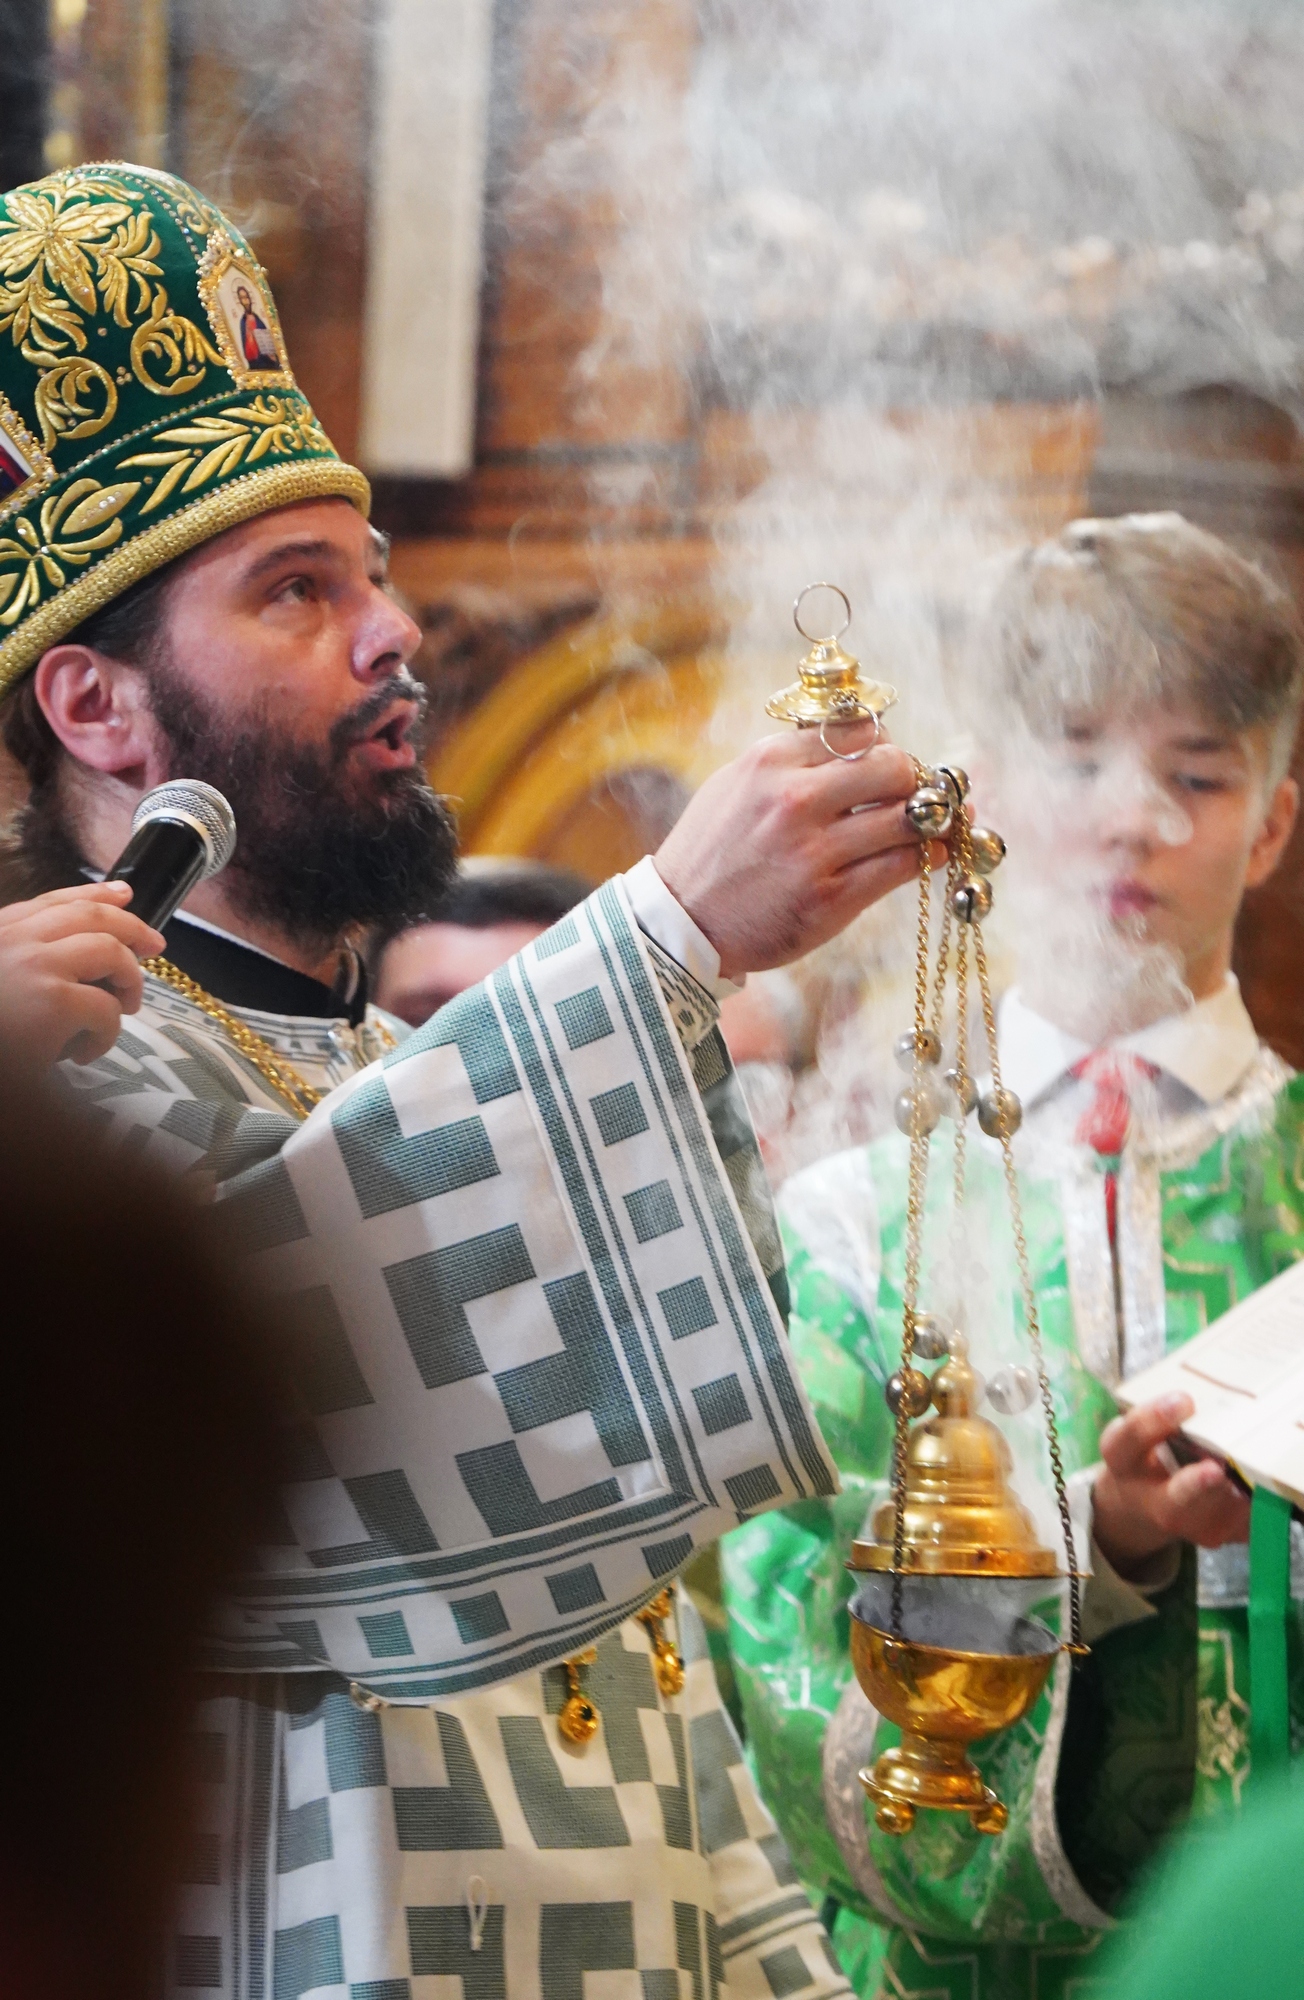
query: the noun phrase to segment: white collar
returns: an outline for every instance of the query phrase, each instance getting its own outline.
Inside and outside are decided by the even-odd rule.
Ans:
[[[1151,1063],[1174,1078],[1207,1105],[1220,1101],[1240,1080],[1258,1053],[1259,1041],[1233,974],[1229,972],[1217,992],[1139,1031],[1106,1044]],[[1003,997],[999,1011],[998,1034],[1003,1080],[1029,1107],[1047,1094],[1092,1049],[1028,1007],[1015,987]]]

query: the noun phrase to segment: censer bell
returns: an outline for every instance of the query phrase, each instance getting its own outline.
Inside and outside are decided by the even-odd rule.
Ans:
[[[1072,1526],[1010,1144],[1022,1118],[1019,1100],[1002,1082],[988,967],[980,926],[992,907],[991,875],[1006,855],[1002,837],[970,822],[967,776],[954,766],[917,766],[917,788],[905,811],[921,838],[914,1025],[896,1044],[896,1058],[911,1074],[895,1105],[897,1124],[910,1141],[901,1365],[884,1390],[896,1424],[891,1496],[874,1511],[867,1537],[854,1542],[849,1565],[858,1582],[850,1607],[852,1661],[860,1685],[877,1712],[901,1729],[901,1741],[860,1774],[881,1832],[908,1834],[921,1807],[966,1812],[977,1832],[996,1835],[1005,1828],[1008,1811],[968,1756],[968,1746],[1013,1725],[1029,1712],[1045,1685],[1063,1642],[1031,1609],[1067,1576],[1071,1651],[1084,1651],[1080,1641],[1080,1592]],[[971,1366],[964,1332],[919,1309],[922,1224],[930,1138],[944,1110],[954,1121],[953,1202],[963,1204],[969,1116],[1001,1147],[1031,1366],[1007,1366],[985,1386]],[[1013,1458],[1000,1428],[978,1412],[983,1396],[1000,1414],[1015,1415],[1040,1400],[1066,1558],[1042,1543],[1033,1519],[1012,1488]],[[981,1093],[968,1061],[968,978],[971,961],[977,976],[991,1084]],[[947,840],[948,860],[935,964],[930,938],[932,865],[928,841]],[[766,705],[769,714],[814,723],[797,709],[808,696],[804,679]],[[953,1060],[943,1072],[943,1012],[949,972],[954,971]],[[930,1379],[916,1362],[946,1358]]]

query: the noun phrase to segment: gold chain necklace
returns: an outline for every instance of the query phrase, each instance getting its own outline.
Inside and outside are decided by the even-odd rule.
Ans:
[[[196,982],[165,958],[156,957],[142,961],[143,970],[161,981],[218,1023],[238,1051],[244,1056],[298,1117],[305,1118],[326,1093],[309,1084],[290,1063],[279,1057],[269,1043],[241,1021]]]

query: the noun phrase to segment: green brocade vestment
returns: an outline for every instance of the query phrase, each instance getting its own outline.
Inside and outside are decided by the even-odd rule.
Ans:
[[[793,1293],[792,1339],[801,1372],[845,1490],[753,1520],[725,1539],[723,1572],[730,1647],[757,1776],[808,1887],[838,1905],[832,1931],[846,1970],[861,1995],[975,2000],[1081,2000],[1113,1990],[1097,1970],[1097,1947],[1169,1832],[1186,1818],[1193,1832],[1222,1825],[1238,1809],[1250,1765],[1245,1549],[1182,1553],[1145,1595],[1116,1578],[1090,1543],[1090,1483],[1101,1429],[1115,1412],[1110,1385],[1172,1349],[1304,1252],[1304,1085],[1265,1050],[1219,1102],[1151,1123],[1118,1161],[1118,1251],[1115,1265],[1105,1219],[1103,1162],[1033,1113],[1019,1144],[1028,1238],[1082,1562],[1090,1548],[1095,1571],[1084,1597],[1091,1656],[1074,1668],[1063,1654],[1046,1693],[1023,1724],[978,1746],[975,1760],[1011,1810],[1007,1831],[997,1839],[973,1833],[966,1816],[924,1812],[906,1840],[875,1829],[856,1775],[896,1734],[874,1714],[850,1673],[847,1552],[887,1477],[892,1437],[882,1386],[899,1358],[907,1146],[894,1137],[821,1163],[789,1184],[781,1203]],[[1016,1356],[1016,1310],[995,1148],[971,1145],[969,1225],[977,1298],[969,1329],[980,1373]],[[1003,1421],[1021,1490],[1053,1533],[1044,1450],[1034,1412]],[[1293,1577],[1291,1717],[1304,1717],[1300,1563]],[[943,1254],[945,1175],[937,1171],[925,1231],[924,1271]],[[1063,1629],[1067,1602],[1052,1599],[1041,1612]]]

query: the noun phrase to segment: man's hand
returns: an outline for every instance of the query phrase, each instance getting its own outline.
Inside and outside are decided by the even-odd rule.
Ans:
[[[1169,1543],[1181,1539],[1209,1549],[1248,1539],[1251,1504],[1213,1457],[1180,1467],[1165,1446],[1196,1406],[1180,1393],[1140,1407],[1110,1423],[1100,1437],[1104,1466],[1093,1488],[1094,1537],[1101,1552],[1122,1577],[1139,1568]]]
[[[765,738],[705,781],[654,858],[662,880],[718,951],[725,978],[786,964],[834,936],[867,906],[918,875],[921,842],[904,817],[903,805],[918,785],[914,763],[902,749],[883,743],[854,763],[831,758],[811,728]],[[837,748],[853,751],[874,741],[871,725],[837,727]]]
[[[118,1035],[122,1014],[139,1009],[144,981],[137,960],[163,951],[164,938],[127,910],[132,891],[128,883],[110,882],[69,888],[0,908],[0,1050],[22,1063],[44,1070],[66,1054],[79,1064],[92,1061],[109,1051]]]

